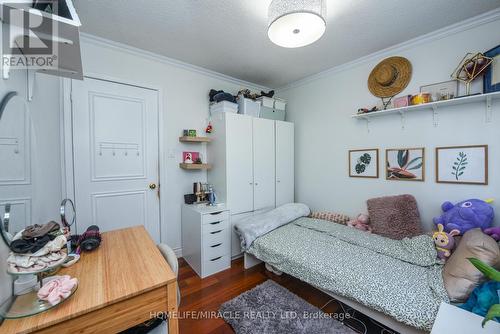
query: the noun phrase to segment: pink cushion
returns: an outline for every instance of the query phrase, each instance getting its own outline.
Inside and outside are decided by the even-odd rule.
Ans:
[[[367,202],[370,224],[373,229],[373,233],[381,235],[390,238],[399,240],[407,237],[411,237],[423,234],[420,218],[415,198],[411,195],[400,195],[396,196],[391,196],[369,199]]]

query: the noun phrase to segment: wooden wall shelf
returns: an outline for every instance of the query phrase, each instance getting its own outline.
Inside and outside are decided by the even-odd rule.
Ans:
[[[212,168],[212,165],[210,164],[191,164],[181,163],[180,162],[179,167],[186,170],[208,170]]]
[[[207,143],[212,141],[212,139],[208,137],[196,137],[183,136],[179,137],[179,139],[180,142],[194,143],[202,143],[207,142]]]
[[[424,110],[427,111],[432,110],[433,114],[433,124],[436,128],[438,125],[438,109],[446,108],[458,105],[473,103],[479,103],[484,102],[485,106],[485,114],[486,112],[485,121],[488,123],[492,121],[492,101],[500,98],[500,92],[493,92],[491,93],[474,95],[442,101],[432,102],[424,104],[410,106],[390,109],[360,114],[351,115],[352,118],[367,120],[367,128],[369,132],[369,123],[371,118],[395,114],[400,115],[402,128],[404,129],[405,123],[405,112],[415,112]]]

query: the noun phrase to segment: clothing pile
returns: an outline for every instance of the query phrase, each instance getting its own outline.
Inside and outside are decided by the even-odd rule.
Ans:
[[[43,285],[38,292],[37,295],[40,300],[48,301],[51,305],[55,305],[65,299],[69,297],[73,288],[78,284],[78,280],[76,278],[72,278],[68,275],[61,276],[55,276],[45,279]]]
[[[58,223],[52,221],[42,225],[35,224],[27,227],[15,235],[9,247],[11,252],[7,260],[10,272],[19,273],[25,273],[36,272],[63,262],[66,257],[66,252],[61,249],[66,245],[67,241]]]

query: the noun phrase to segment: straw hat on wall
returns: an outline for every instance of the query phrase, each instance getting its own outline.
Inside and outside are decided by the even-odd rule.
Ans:
[[[404,90],[410,81],[412,72],[412,66],[408,59],[404,58],[405,57],[394,56],[385,59],[375,66],[371,72],[368,79],[368,88],[373,95],[382,98],[386,98],[394,96]]]

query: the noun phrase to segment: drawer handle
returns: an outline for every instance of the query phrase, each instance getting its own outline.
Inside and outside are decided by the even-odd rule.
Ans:
[[[215,212],[209,214],[211,215],[217,215],[222,213],[224,211],[218,211],[220,212]]]
[[[220,257],[217,257],[213,259],[209,260],[211,261],[215,261],[218,260],[222,258],[222,256],[218,256]]]
[[[222,232],[222,230],[217,231],[211,232],[209,233],[211,234],[216,234]]]
[[[220,243],[216,244],[209,247],[214,248],[222,245],[222,243]]]
[[[220,221],[216,222],[213,222],[209,224],[211,225],[216,225],[222,222]]]

